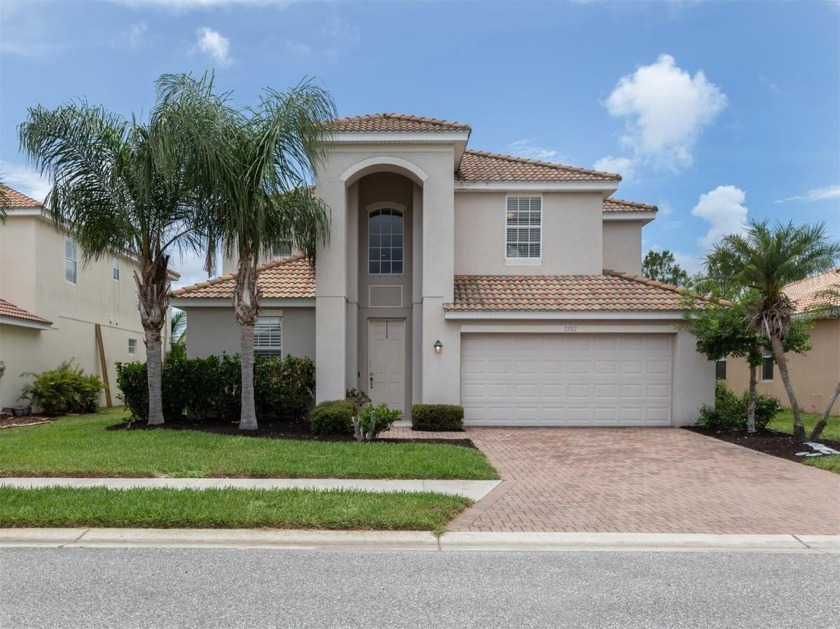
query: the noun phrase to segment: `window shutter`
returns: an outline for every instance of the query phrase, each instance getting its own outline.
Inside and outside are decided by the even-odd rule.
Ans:
[[[282,317],[260,317],[254,327],[254,351],[257,355],[282,357]]]

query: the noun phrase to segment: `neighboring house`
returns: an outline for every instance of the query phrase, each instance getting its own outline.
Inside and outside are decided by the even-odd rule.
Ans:
[[[138,265],[126,257],[115,256],[84,264],[81,249],[71,235],[59,232],[44,212],[42,204],[10,188],[6,188],[12,206],[5,224],[0,224],[0,362],[5,368],[0,378],[0,407],[13,407],[23,403],[19,398],[23,386],[31,381],[31,377],[20,377],[23,372],[40,372],[57,367],[60,363],[71,359],[88,373],[104,378],[101,365],[105,363],[112,400],[117,405],[114,362],[145,360],[144,335],[140,324],[133,273]],[[100,325],[104,362],[101,356],[96,333],[96,325]]]
[[[258,274],[264,307],[256,332],[255,351],[308,355],[317,361],[317,400],[343,398],[347,387],[366,390],[373,399],[408,413],[413,402],[463,404],[468,425],[661,426],[693,424],[700,404],[713,402],[714,365],[696,352],[694,338],[674,328],[682,319],[681,296],[676,288],[641,278],[641,227],[655,218],[657,207],[609,198],[621,181],[619,175],[467,149],[470,126],[414,116],[380,114],[340,119],[331,154],[318,171],[316,191],[332,210],[330,242],[319,249],[315,276],[300,256],[267,263]],[[232,275],[175,291],[172,304],[189,312],[188,354],[195,356],[238,351],[238,331],[231,309]]]
[[[795,307],[796,316],[811,318],[814,326],[808,331],[814,348],[805,354],[787,353],[787,357],[791,381],[800,407],[805,411],[822,413],[833,390],[840,381],[840,267],[787,285],[784,291]],[[769,394],[779,399],[785,407],[790,408],[789,400],[777,368],[770,352],[765,352],[765,361],[758,371],[758,392]],[[728,385],[737,391],[746,390],[748,386],[749,374],[746,362],[740,359],[729,358],[726,362],[725,377]],[[831,415],[840,415],[840,399],[832,407]]]

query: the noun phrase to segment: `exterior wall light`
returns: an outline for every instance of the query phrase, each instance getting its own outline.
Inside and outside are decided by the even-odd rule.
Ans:
[[[443,345],[440,340],[436,340],[433,347],[434,347],[435,352],[439,354],[441,353],[443,349]]]

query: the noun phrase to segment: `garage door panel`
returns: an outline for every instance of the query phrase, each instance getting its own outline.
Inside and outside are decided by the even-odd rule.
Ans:
[[[671,425],[671,335],[605,335],[533,334],[487,335],[465,334],[462,339],[462,400],[466,423],[505,425],[565,425],[570,426]]]

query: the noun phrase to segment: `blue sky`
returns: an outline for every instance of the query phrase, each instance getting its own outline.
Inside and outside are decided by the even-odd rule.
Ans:
[[[31,105],[53,107],[77,97],[126,115],[146,115],[154,102],[153,82],[161,73],[214,70],[221,90],[233,90],[236,101],[250,105],[264,85],[282,90],[309,76],[318,78],[332,94],[342,116],[390,111],[456,120],[473,126],[469,147],[621,172],[625,179],[615,196],[660,205],[660,216],[644,230],[644,249],[670,249],[689,271],[697,270],[703,252],[723,234],[740,230],[749,218],[798,223],[826,222],[829,235],[840,240],[840,2],[833,0],[786,2],[707,2],[691,0],[652,2],[326,2],[282,0],[4,0],[0,6],[0,172],[7,184],[42,199],[45,187],[19,153],[16,129]],[[200,263],[186,259],[182,268],[187,282],[201,280]]]

